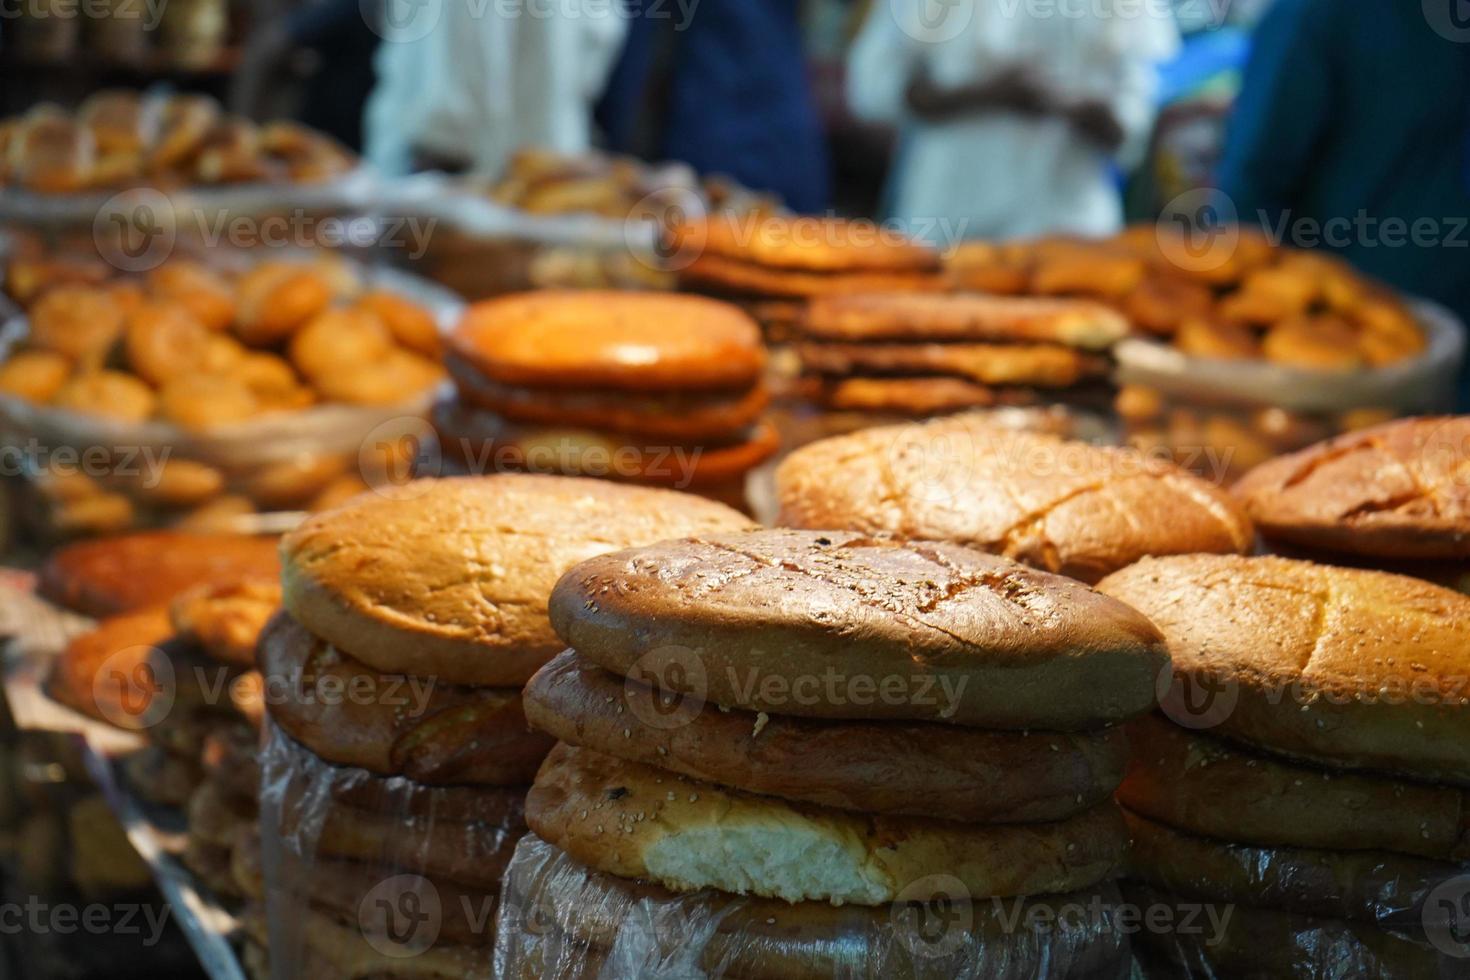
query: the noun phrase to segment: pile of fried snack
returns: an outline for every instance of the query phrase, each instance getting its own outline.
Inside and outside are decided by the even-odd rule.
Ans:
[[[493,976],[587,980],[607,976],[1017,978],[1450,976],[1469,952],[1462,916],[1470,879],[1463,824],[1470,596],[1436,582],[1465,583],[1470,560],[1470,418],[1416,418],[1345,437],[1263,466],[1230,492],[1141,452],[1003,428],[981,413],[860,431],[809,444],[777,470],[781,529],[758,529],[736,511],[691,495],[576,478],[512,475],[424,481],[407,494],[365,495],[309,520],[282,541],[282,605],[256,647],[268,712],[261,758],[261,845],[232,848],[232,884],[253,900],[245,919],[252,968],[339,976]],[[222,841],[224,786],[194,804],[196,835]],[[239,592],[195,595],[190,636],[211,648],[204,611]]]
[[[0,188],[9,186],[43,194],[69,194],[144,186],[162,188],[256,183],[319,182],[344,175],[357,164],[350,152],[325,135],[290,121],[263,125],[226,113],[214,99],[204,95],[143,93],[109,89],[89,96],[74,113],[49,104],[39,105],[22,116],[0,120]]]
[[[11,263],[6,281],[12,294],[26,301],[27,331],[15,350],[0,363],[0,396],[124,425],[157,420],[202,437],[264,417],[329,403],[357,406],[391,405],[419,399],[443,380],[436,318],[430,310],[394,292],[366,286],[350,266],[334,261],[266,261],[236,275],[184,258],[171,259],[141,277],[119,276],[103,263],[19,259]],[[167,523],[202,521],[264,509],[317,508],[361,488],[362,481],[346,474],[357,454],[322,456],[306,447],[278,461],[230,474],[225,460],[199,461],[173,452],[153,470],[121,459],[103,478],[77,471],[41,473],[36,482],[51,524],[62,534],[126,529],[157,511]],[[99,445],[127,445],[125,436],[110,440],[99,429]]]

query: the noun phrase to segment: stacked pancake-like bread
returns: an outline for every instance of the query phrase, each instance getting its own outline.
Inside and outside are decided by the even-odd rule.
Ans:
[[[1183,556],[1145,560],[1104,580],[1098,588],[1147,614],[1167,637],[1175,675],[1161,703],[1165,714],[1129,724],[1132,764],[1117,797],[1126,808],[1134,840],[1128,889],[1140,905],[1199,906],[1233,910],[1215,929],[1140,933],[1137,952],[1162,975],[1309,977],[1334,976],[1416,977],[1461,975],[1466,955],[1464,899],[1470,892],[1464,787],[1470,784],[1470,698],[1465,683],[1470,657],[1470,598],[1413,578],[1272,557]]]
[[[284,609],[266,628],[259,646],[260,665],[272,697],[263,772],[262,829],[268,880],[250,888],[267,897],[271,956],[288,973],[314,962],[342,965],[359,954],[412,951],[460,964],[461,972],[486,970],[501,871],[523,829],[523,795],[553,740],[527,728],[520,686],[561,647],[547,620],[546,602],[558,574],[588,556],[672,535],[746,527],[745,517],[715,502],[673,492],[568,478],[509,474],[411,483],[390,497],[366,494],[306,522],[282,540]],[[359,910],[429,901],[456,913],[463,895],[480,926],[471,932],[441,920],[433,935],[403,935],[404,923],[377,921]]]
[[[507,976],[583,977],[590,962],[631,977],[681,966],[700,975],[766,977],[991,977],[1127,975],[1125,945],[1105,914],[1050,933],[1002,928],[997,913],[1070,903],[1105,908],[1127,843],[1112,796],[1127,749],[1114,724],[1148,710],[1165,656],[1157,633],[1139,614],[1070,581],[950,544],[910,545],[848,533],[773,530],[703,536],[597,557],[567,572],[551,595],[551,620],[569,649],[532,678],[525,695],[528,720],[562,741],[542,766],[527,801],[528,836],[508,871],[497,964]],[[922,919],[935,901],[964,921],[934,933]]]
[[[763,214],[723,214],[674,226],[666,242],[670,264],[678,270],[681,288],[743,304],[761,323],[772,341],[790,340],[804,316],[807,304],[818,297],[878,292],[915,293],[947,289],[938,252],[892,230],[855,220]]]
[[[776,473],[781,525],[814,529],[836,527],[922,540],[951,541],[1014,559],[1091,583],[1148,555],[1249,552],[1254,542],[1250,521],[1229,494],[1170,463],[1123,448],[1099,447],[1046,434],[999,427],[981,414],[965,414],[928,422],[873,428],[816,442],[788,456]]]
[[[1260,465],[1233,487],[1269,544],[1285,553],[1415,575],[1470,593],[1470,416],[1408,418],[1343,435]]]
[[[1014,298],[964,294],[912,295],[888,293],[825,296],[813,300],[805,314],[797,345],[807,393],[826,409],[904,416],[924,416],[993,405],[1035,403],[1041,390],[1053,399],[1063,392],[1074,393],[1104,379],[1109,369],[1108,350],[1129,333],[1126,319],[1102,304],[1083,300]]]
[[[776,431],[763,420],[769,397],[764,376],[766,354],[756,325],[735,307],[701,298],[657,294],[547,291],[486,302],[473,308],[449,340],[448,362],[459,397],[436,408],[436,423],[447,455],[475,472],[507,469],[599,477],[688,490],[743,507],[745,473],[776,451]]]

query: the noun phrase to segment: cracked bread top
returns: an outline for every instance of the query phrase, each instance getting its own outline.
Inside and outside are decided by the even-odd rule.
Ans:
[[[1311,548],[1395,559],[1470,559],[1470,416],[1408,418],[1341,436],[1257,466],[1236,485],[1235,491],[1264,536]]]
[[[1100,726],[1147,711],[1153,704],[1156,679],[1167,662],[1158,633],[1141,614],[1078,583],[966,548],[944,544],[909,544],[847,532],[764,530],[665,542],[598,557],[573,568],[555,586],[550,605],[551,622],[563,639],[588,659],[613,672],[718,705],[806,717],[932,720],[988,728],[1074,730]]]
[[[431,677],[466,685],[519,686],[562,647],[548,621],[545,604],[560,573],[590,556],[664,538],[748,527],[751,520],[731,508],[693,495],[586,479],[514,474],[416,482],[390,495],[366,493],[333,510],[313,516],[282,540],[283,605],[303,626],[344,653],[382,672]]]
[[[1001,428],[976,413],[922,423],[874,428],[813,443],[790,455],[777,472],[781,524],[805,528],[848,528],[870,533],[885,532],[909,539],[957,542],[1091,583],[1145,556],[1193,553],[1246,553],[1253,546],[1253,530],[1241,507],[1224,491],[1170,463],[1128,449],[1098,447],[1049,435]]]
[[[1144,612],[1167,638],[1177,683],[1170,685],[1163,706],[1170,717],[1193,728],[1211,730],[1282,754],[1346,768],[1360,767],[1470,786],[1470,597],[1409,577],[1278,558],[1197,555],[1145,560],[1102,581],[1098,589]]]

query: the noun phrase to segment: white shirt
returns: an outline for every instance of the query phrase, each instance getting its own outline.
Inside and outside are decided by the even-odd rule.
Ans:
[[[937,88],[952,88],[989,79],[1017,66],[1025,66],[1053,97],[1064,102],[1101,101],[1110,107],[1126,136],[1116,161],[1126,166],[1143,156],[1155,113],[1156,65],[1178,50],[1178,31],[1164,0],[876,0],[848,58],[848,100],[858,117],[899,125],[901,141],[890,188],[892,216],[930,240],[976,237],[1029,237],[1047,233],[1110,234],[1122,225],[1121,201],[1109,165],[1114,158],[1076,131],[1066,119],[993,112],[941,123],[926,123],[908,113],[903,94],[914,73],[923,67]]]
[[[627,30],[620,4],[606,0],[385,0],[389,14],[375,62],[379,79],[366,109],[366,155],[385,174],[406,174],[416,149],[449,159],[466,160],[475,174],[499,175],[512,152],[529,145],[567,153],[582,153],[591,146],[593,105],[602,90]]]

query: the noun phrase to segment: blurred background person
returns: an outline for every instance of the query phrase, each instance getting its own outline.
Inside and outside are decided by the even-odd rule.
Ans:
[[[1409,293],[1429,297],[1470,319],[1470,131],[1470,35],[1453,39],[1436,30],[1429,16],[1434,6],[1444,11],[1443,31],[1457,0],[1416,3],[1362,4],[1315,0],[1276,0],[1256,29],[1251,56],[1230,123],[1217,183],[1233,202],[1241,222],[1261,222],[1269,236],[1285,245],[1319,245],[1333,250],[1360,269]],[[1301,237],[1331,222],[1340,231],[1311,242]],[[1412,231],[1402,238],[1383,227],[1389,221]]]
[[[678,160],[702,173],[727,175],[751,190],[777,193],[794,211],[813,212],[827,207],[830,195],[830,175],[825,137],[809,79],[800,26],[798,0],[623,0],[630,33],[597,114],[611,150],[651,160]]]
[[[382,41],[376,59],[377,81],[368,102],[366,118],[366,157],[387,174],[403,174],[426,164],[492,176],[500,174],[512,152],[527,145],[569,154],[583,153],[593,145],[593,112],[628,26],[621,10],[607,0],[574,0],[506,6],[493,3],[464,3],[457,0],[384,0],[392,15],[381,20]]]
[[[949,219],[953,232],[968,237],[1024,237],[1052,233],[1104,235],[1117,231],[1123,219],[1118,170],[1136,163],[1145,149],[1156,111],[1157,65],[1175,54],[1179,36],[1171,13],[1160,5],[1093,0],[1080,4],[962,0],[885,0],[874,3],[849,55],[847,93],[853,113],[864,120],[896,124],[900,138],[886,193],[888,214],[915,229],[937,219]]]

